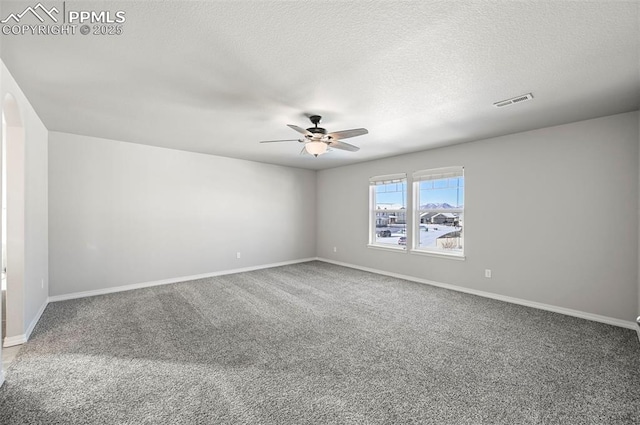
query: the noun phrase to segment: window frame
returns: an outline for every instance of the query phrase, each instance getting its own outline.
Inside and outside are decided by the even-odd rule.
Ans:
[[[413,214],[411,222],[412,228],[412,238],[410,252],[414,254],[433,256],[456,259],[465,259],[465,235],[461,232],[462,246],[462,251],[448,251],[440,249],[420,247],[421,217],[424,213],[455,213],[462,217],[461,230],[464,232],[464,223],[466,219],[465,207],[466,203],[466,182],[464,166],[453,166],[449,167],[420,170],[412,173],[412,183],[411,188],[412,192],[413,206],[412,210]],[[433,176],[443,176],[440,178],[447,178],[462,177],[464,182],[462,187],[464,200],[462,207],[448,209],[438,208],[434,208],[420,209],[420,182],[427,180],[438,180]]]
[[[406,173],[393,174],[370,177],[369,181],[369,234],[368,247],[378,249],[387,250],[395,252],[409,252],[408,248],[411,216],[409,206],[410,198],[408,177]],[[382,244],[376,242],[377,232],[376,228],[377,224],[377,214],[380,210],[377,209],[376,186],[390,183],[405,183],[405,189],[404,197],[405,201],[405,209],[388,209],[383,211],[389,213],[404,214],[405,218],[405,237],[407,237],[407,244],[403,245]]]

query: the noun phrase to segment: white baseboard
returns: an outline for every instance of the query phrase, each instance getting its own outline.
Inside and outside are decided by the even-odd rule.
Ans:
[[[43,303],[30,324],[29,325],[24,334],[4,338],[3,345],[5,347],[11,347],[16,345],[20,345],[26,343],[30,337],[32,332],[39,320],[44,311],[49,303],[49,298]]]
[[[25,333],[25,339],[28,340],[46,308],[49,302],[48,298],[41,306],[39,310],[27,329]]]
[[[150,287],[183,282],[206,278],[258,270],[300,263],[318,260],[316,257],[307,258],[260,265],[214,272],[196,275],[186,276],[161,280],[139,283],[88,291],[77,292],[73,293],[51,296],[48,299],[49,302],[54,302],[100,295],[132,290]]]
[[[341,262],[319,257],[318,260],[329,263],[383,275],[426,284],[465,293],[498,300],[566,315],[625,328],[632,329],[637,329],[640,337],[640,331],[635,322],[618,319],[561,307],[492,293],[463,287],[400,274]]]
[[[26,334],[20,334],[22,335],[18,335],[10,337],[5,337],[3,343],[3,347],[10,347],[23,344],[27,342]]]

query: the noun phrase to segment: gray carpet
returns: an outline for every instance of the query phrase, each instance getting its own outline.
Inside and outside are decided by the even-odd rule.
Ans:
[[[633,331],[318,262],[309,263],[49,304],[33,334],[9,370],[0,393],[0,424],[625,424],[640,423],[640,346]]]

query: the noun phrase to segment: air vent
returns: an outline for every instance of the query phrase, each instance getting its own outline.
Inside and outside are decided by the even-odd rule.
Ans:
[[[498,108],[516,104],[516,103],[520,103],[531,100],[533,99],[533,95],[530,93],[522,95],[513,98],[500,101],[494,103],[493,105]]]

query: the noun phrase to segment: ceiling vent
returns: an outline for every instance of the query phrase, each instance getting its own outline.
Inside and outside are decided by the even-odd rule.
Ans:
[[[493,105],[498,108],[516,104],[531,100],[533,99],[533,95],[531,93],[527,93],[527,94],[522,95],[509,99],[496,102]]]

